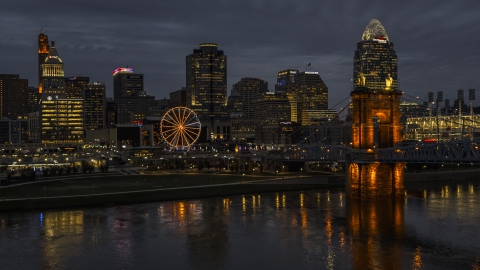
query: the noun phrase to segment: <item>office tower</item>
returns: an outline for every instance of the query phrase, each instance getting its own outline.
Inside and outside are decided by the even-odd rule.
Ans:
[[[290,103],[291,111],[291,121],[299,123],[303,125],[310,125],[309,115],[312,115],[312,113],[320,110],[328,110],[328,89],[318,73],[314,71],[306,71],[304,72],[300,72],[296,74],[294,83],[286,93]]]
[[[29,126],[28,119],[8,119],[2,118],[0,121],[0,144],[23,144],[29,142]]]
[[[106,127],[109,128],[113,128],[117,122],[117,113],[115,101],[111,98],[107,98],[106,101]]]
[[[38,101],[39,99],[38,88],[34,87],[28,87],[27,90],[28,95],[27,108],[27,113],[38,111]]]
[[[118,68],[113,71],[114,98],[115,100],[117,97],[134,96],[145,96],[144,86],[143,82],[144,78],[144,74],[137,74],[133,73],[133,69],[128,67],[124,68]]]
[[[378,20],[373,19],[368,24],[362,36],[362,41],[357,43],[357,50],[355,51],[354,62],[354,72],[353,76],[354,80],[354,87],[360,86],[364,86],[372,91],[395,90],[397,89],[397,57],[394,48],[394,44],[390,41],[386,31],[382,25]],[[389,85],[385,85],[387,81]]]
[[[290,122],[290,103],[288,99],[286,94],[278,94],[271,92],[264,93],[260,93],[256,95],[252,103],[255,108],[255,117],[259,124],[268,125],[275,125],[282,121]]]
[[[42,95],[46,96],[53,95],[65,95],[65,86],[64,65],[62,60],[59,56],[56,49],[54,41],[52,41],[49,53],[45,61],[42,65]]]
[[[41,135],[40,137],[41,131],[41,126],[40,113],[39,111],[35,111],[28,114],[28,118],[29,136],[29,142],[37,143],[41,142]]]
[[[120,97],[115,97],[115,104],[117,111],[117,124],[126,124],[139,123],[152,111],[155,106],[155,96],[124,96]]]
[[[234,84],[232,89],[232,93],[238,93],[242,97],[243,113],[243,117],[246,119],[255,119],[255,107],[253,103],[254,97],[258,94],[260,94],[268,92],[268,83],[262,79],[256,78],[242,78],[240,81]]]
[[[147,116],[158,117],[163,117],[167,110],[172,107],[170,101],[170,99],[162,98],[164,99],[155,100],[155,104],[153,108]]]
[[[40,101],[41,132],[40,136],[42,143],[48,144],[61,143],[82,143],[84,140],[84,134],[83,103],[83,99],[67,99],[65,89],[64,65],[55,47],[55,43],[52,41],[49,53],[44,64],[42,64],[42,85],[43,89]]]
[[[185,108],[186,104],[186,87],[182,87],[182,89],[175,91],[170,93],[170,107],[184,106]]]
[[[218,49],[217,44],[209,43],[200,44],[199,49],[194,49],[193,54],[186,56],[186,98],[187,106],[195,110],[199,116],[202,123],[210,123],[227,116],[226,110],[227,96],[227,58],[223,51]]]
[[[106,91],[105,84],[98,82],[92,82],[87,85],[83,92],[84,108],[84,116],[85,130],[101,130],[106,128],[106,119],[105,115],[106,107]]]
[[[290,90],[293,85],[295,78],[295,76],[298,72],[298,70],[292,69],[289,69],[278,72],[277,77],[277,82],[275,86],[275,93],[278,94],[286,94]]]
[[[20,115],[27,113],[28,103],[28,79],[20,79],[19,75],[11,74],[0,74],[0,104],[1,108],[0,113],[0,118],[6,117],[10,119],[16,119]]]
[[[65,80],[65,87],[66,97],[69,98],[81,99],[83,97],[83,93],[89,83],[89,77],[66,77]]]
[[[237,92],[232,91],[230,96],[228,97],[227,106],[227,110],[230,115],[230,117],[243,117],[243,99],[241,95]]]
[[[41,78],[43,73],[42,70],[42,65],[44,64],[47,57],[49,53],[50,48],[47,35],[45,35],[43,29],[42,30],[38,37],[38,93],[41,94],[43,85],[42,84],[42,78]]]

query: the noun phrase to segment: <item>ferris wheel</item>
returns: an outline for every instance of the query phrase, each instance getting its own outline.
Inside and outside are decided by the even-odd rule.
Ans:
[[[177,148],[183,148],[188,147],[195,143],[198,139],[200,135],[201,128],[201,124],[196,113],[192,110],[186,107],[174,107],[166,112],[161,121],[160,126],[160,132],[165,141],[172,147]]]

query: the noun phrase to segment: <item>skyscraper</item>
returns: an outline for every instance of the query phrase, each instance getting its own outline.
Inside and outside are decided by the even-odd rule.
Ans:
[[[318,72],[312,71],[306,71],[304,72],[300,72],[295,75],[295,80],[292,85],[286,93],[291,106],[291,121],[303,124],[304,126],[312,121],[305,119],[314,112],[318,112],[321,110],[328,110],[328,88],[321,78]]]
[[[289,69],[278,72],[277,77],[277,82],[275,86],[275,93],[278,94],[286,94],[291,87],[292,87],[295,80],[295,76],[298,72],[298,70],[292,69]]]
[[[38,90],[40,95],[42,92],[42,65],[44,64],[47,57],[49,53],[50,48],[47,35],[45,35],[43,29],[42,30],[38,37]]]
[[[65,87],[66,97],[69,98],[74,98],[79,99],[83,98],[83,93],[87,87],[89,83],[89,77],[80,77],[74,76],[76,77],[66,77],[65,80]]]
[[[28,79],[20,79],[19,75],[13,74],[0,74],[0,118],[5,117],[12,119],[16,119],[19,115],[27,113],[28,109]]]
[[[133,96],[145,96],[144,85],[144,74],[137,74],[133,73],[133,69],[128,67],[124,68],[118,68],[113,71],[114,98],[120,97]]]
[[[378,20],[373,19],[368,24],[362,36],[362,41],[357,43],[357,50],[355,51],[354,62],[354,72],[353,76],[354,80],[354,87],[360,86],[364,86],[373,91],[383,91],[386,86],[384,82],[389,81],[390,83],[389,87],[393,89],[397,89],[397,57],[393,47],[393,43],[390,41],[386,31],[382,25]]]
[[[242,103],[243,108],[242,110],[244,119],[255,119],[255,105],[253,104],[254,98],[257,94],[262,94],[268,92],[268,83],[262,79],[256,78],[242,78],[240,81],[234,84],[232,89],[232,93],[238,93],[242,98]]]
[[[41,65],[42,73],[41,80],[42,78],[42,96],[57,95],[65,95],[65,84],[64,65],[62,60],[59,56],[56,49],[54,40],[53,42],[52,40],[50,49],[48,54],[43,64]]]
[[[92,82],[94,83],[89,83],[83,92],[84,106],[84,121],[86,130],[101,130],[106,128],[106,89],[104,83],[96,82]]]
[[[52,41],[49,53],[45,61],[42,65],[42,84],[43,90],[40,101],[40,109],[41,131],[40,136],[42,143],[83,143],[84,136],[83,99],[67,99],[65,88],[64,65],[62,60],[58,54],[53,41]]]
[[[227,90],[227,58],[222,50],[218,50],[217,44],[209,43],[202,43],[199,49],[194,49],[193,54],[186,56],[186,99],[187,106],[195,110],[203,121],[214,121],[216,118],[226,116]]]

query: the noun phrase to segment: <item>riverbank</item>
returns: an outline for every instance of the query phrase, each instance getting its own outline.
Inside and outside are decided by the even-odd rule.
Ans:
[[[191,199],[205,197],[234,195],[278,191],[307,190],[323,188],[343,188],[343,184],[328,184],[328,176],[282,176],[273,178],[247,175],[197,175],[171,174],[159,176],[146,176],[142,175],[130,176],[117,175],[113,177],[103,178],[70,179],[61,181],[37,183],[33,183],[29,186],[19,186],[0,189],[0,211],[10,211],[42,209],[79,207],[105,205],[138,203],[158,201]]]

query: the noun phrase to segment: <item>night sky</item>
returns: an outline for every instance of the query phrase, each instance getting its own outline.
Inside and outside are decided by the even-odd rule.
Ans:
[[[158,98],[169,97],[169,92],[185,87],[185,57],[202,43],[217,43],[227,56],[228,88],[229,95],[233,84],[243,77],[257,77],[268,81],[270,91],[274,91],[277,71],[290,68],[302,70],[311,62],[312,71],[318,71],[329,88],[329,106],[332,107],[349,95],[353,73],[353,58],[356,47],[368,22],[375,18],[381,21],[394,45],[399,60],[398,73],[400,89],[407,94],[425,99],[430,88],[434,91],[444,91],[445,98],[456,99],[456,89],[480,88],[480,4],[479,0],[463,1],[420,1],[416,0],[388,1],[345,1],[223,0],[130,1],[120,0],[113,1],[18,0],[2,2],[0,10],[1,33],[0,46],[0,73],[12,73],[28,79],[31,86],[37,85],[37,37],[43,27],[50,41],[55,41],[58,52],[64,62],[66,76],[89,76],[91,81],[106,82],[108,96],[113,96],[112,70],[129,65],[135,72],[145,74],[145,90]]]

